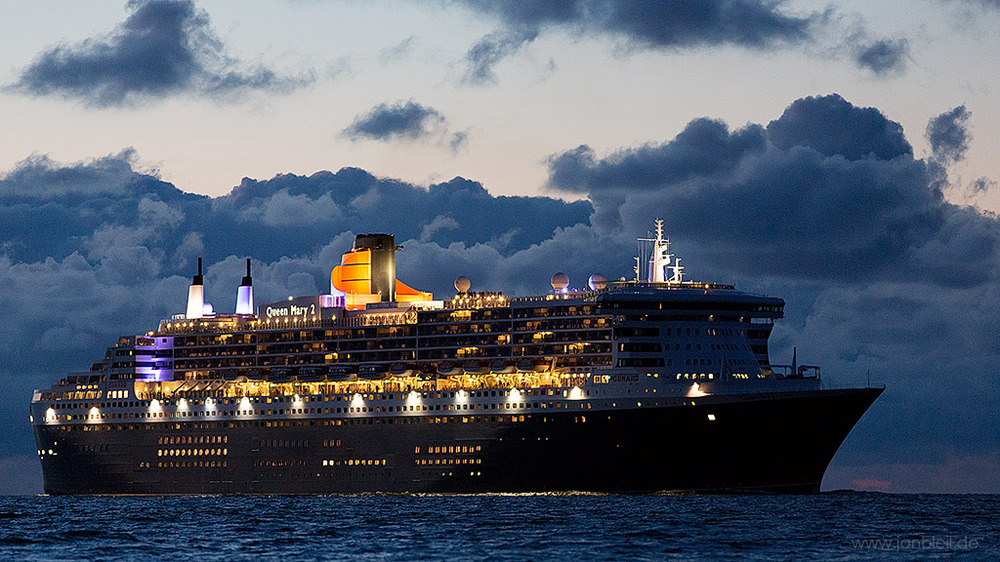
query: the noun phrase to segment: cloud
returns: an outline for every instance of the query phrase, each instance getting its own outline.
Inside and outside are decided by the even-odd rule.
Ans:
[[[595,204],[594,226],[612,229],[647,224],[657,215],[665,219],[671,232],[696,244],[718,268],[743,275],[775,275],[818,280],[901,279],[915,274],[940,285],[978,284],[996,277],[997,240],[994,236],[996,222],[973,211],[947,204],[935,183],[935,176],[924,161],[914,159],[901,127],[873,108],[860,108],[835,95],[798,99],[764,129],[751,125],[730,133],[722,123],[695,120],[673,140],[658,146],[621,150],[600,160],[588,149],[573,149],[550,158],[550,187],[587,194]],[[930,260],[927,251],[941,243],[946,254]]]
[[[587,201],[568,203],[545,197],[492,197],[480,183],[459,178],[426,187],[376,177],[363,170],[348,168],[335,172],[318,172],[308,177],[286,174],[262,181],[246,179],[226,196],[212,198],[182,192],[172,185],[135,169],[136,156],[132,150],[79,163],[59,164],[41,155],[29,158],[0,178],[0,247],[11,260],[30,263],[50,257],[61,259],[78,251],[89,260],[97,260],[111,251],[120,253],[134,247],[149,247],[163,273],[189,273],[176,270],[203,249],[206,257],[216,261],[230,255],[252,255],[268,261],[310,250],[327,244],[333,231],[386,229],[410,238],[419,238],[436,216],[454,217],[457,227],[435,231],[434,239],[446,244],[457,241],[483,243],[507,237],[516,248],[545,240],[557,227],[586,222],[593,208]],[[498,223],[490,217],[506,217]]]
[[[518,53],[545,33],[560,31],[576,37],[610,38],[625,51],[657,51],[666,52],[726,46],[758,51],[797,47],[810,51],[817,50],[851,58],[856,66],[878,77],[885,77],[904,72],[910,53],[910,41],[905,38],[874,38],[866,31],[863,19],[857,14],[840,14],[832,7],[820,12],[793,12],[783,9],[786,3],[767,0],[711,0],[695,2],[676,0],[633,2],[622,0],[564,0],[529,3],[512,0],[490,2],[482,0],[457,0],[475,12],[498,21],[500,28],[484,36],[471,47],[465,55],[462,82],[474,85],[488,85],[497,83],[495,67],[504,60]]]
[[[982,177],[972,182],[970,189],[973,194],[979,194],[988,192],[995,188],[997,182],[989,178]]]
[[[420,235],[420,242],[429,242],[437,232],[442,230],[458,228],[459,224],[454,218],[442,215],[438,215],[423,228]]]
[[[670,48],[728,44],[753,48],[767,48],[779,43],[794,43],[807,40],[814,17],[798,17],[781,12],[777,3],[757,0],[711,0],[693,3],[682,0],[664,0],[656,2],[627,2],[620,0],[564,0],[540,3],[527,3],[509,0],[493,2],[478,0],[465,0],[465,4],[477,11],[499,18],[507,28],[534,32],[547,27],[564,26],[575,27],[586,31],[610,34],[642,48]]]
[[[521,50],[528,43],[534,40],[538,35],[537,31],[518,31],[514,32],[498,31],[485,36],[473,45],[466,54],[466,69],[462,78],[462,82],[473,85],[480,85],[495,84],[498,79],[493,69],[498,63]]]
[[[754,49],[768,49],[783,44],[795,44],[810,40],[810,28],[822,17],[817,15],[799,17],[782,12],[777,3],[759,0],[711,0],[696,2],[681,0],[667,0],[655,2],[628,2],[621,0],[562,0],[546,2],[463,0],[464,4],[475,11],[499,20],[504,28],[480,39],[466,54],[463,81],[472,84],[488,84],[497,81],[493,68],[502,60],[516,53],[547,29],[558,28],[581,34],[604,35],[622,41],[630,48],[656,50],[728,45]]]
[[[383,62],[396,62],[401,60],[411,53],[417,40],[414,36],[410,36],[398,43],[381,50],[379,53],[379,59]]]
[[[405,102],[401,101],[391,105],[384,103],[377,105],[365,114],[358,116],[352,124],[341,132],[344,136],[353,140],[367,140],[386,141],[400,139],[413,140],[432,135],[438,129],[445,126],[446,121],[443,115],[434,108],[410,100]]]
[[[768,140],[779,148],[787,151],[796,146],[807,147],[825,156],[839,155],[850,160],[869,158],[881,160],[891,160],[898,156],[912,155],[912,148],[904,136],[902,126],[887,119],[877,108],[857,108],[836,94],[824,96],[801,98],[790,105],[779,119],[770,122],[767,128]]]
[[[136,165],[136,155],[134,149],[127,149],[117,154],[95,159],[68,166],[57,164],[44,155],[34,155],[22,161],[0,181],[0,197],[9,200],[41,200],[54,198],[99,196],[100,195],[119,195],[127,192],[131,183],[137,180],[137,175],[132,168]],[[144,179],[154,179],[151,175]]]
[[[452,134],[448,144],[451,151],[456,153],[467,145],[469,133],[466,131],[460,131]]]
[[[715,0],[693,3],[682,0],[671,0],[656,2],[630,2],[607,0],[591,3],[591,9],[598,17],[606,30],[618,33],[640,46],[655,48],[729,44],[757,49],[771,47],[779,43],[796,43],[808,39],[812,18],[801,18],[782,13],[775,2],[752,0]]]
[[[971,141],[971,136],[968,130],[968,121],[971,114],[963,104],[930,120],[927,126],[925,135],[931,147],[933,158],[940,163],[945,166],[962,161]]]
[[[599,161],[591,148],[584,145],[549,158],[550,186],[564,190],[589,193],[611,189],[643,190],[656,188],[669,183],[679,182],[694,176],[713,173],[720,170],[731,170],[746,154],[765,150],[765,135],[762,127],[751,126],[731,134],[726,125],[720,121],[702,118],[692,121],[673,141],[660,145],[648,145],[635,149],[627,149]]]
[[[279,226],[306,225],[321,222],[327,222],[337,219],[341,214],[337,204],[327,192],[314,199],[305,194],[289,195],[288,189],[283,189],[276,192],[258,206],[249,206],[241,210],[238,216],[245,221],[251,221],[258,220],[269,226]]]
[[[907,59],[909,55],[909,41],[905,39],[881,39],[854,46],[854,60],[858,67],[866,69],[879,76],[883,76],[893,73],[902,72],[905,68]]]
[[[62,44],[40,53],[32,63],[21,71],[19,79],[10,88],[15,91],[35,95],[56,95],[80,100],[89,105],[102,107],[130,105],[142,99],[161,99],[181,93],[192,93],[230,99],[257,90],[282,92],[296,88],[312,81],[309,76],[295,78],[282,76],[270,68],[246,64],[229,56],[211,27],[207,13],[197,9],[192,0],[133,0],[128,3],[129,16],[112,33],[73,44]]]

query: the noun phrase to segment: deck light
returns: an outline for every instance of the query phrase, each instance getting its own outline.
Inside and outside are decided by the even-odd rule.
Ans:
[[[691,398],[698,397],[706,396],[708,394],[701,390],[698,383],[693,383],[686,396]]]

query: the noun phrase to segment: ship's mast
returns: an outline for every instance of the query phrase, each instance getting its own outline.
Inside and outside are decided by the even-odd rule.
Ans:
[[[655,219],[655,238],[640,238],[639,240],[645,242],[651,242],[653,246],[648,265],[647,281],[651,283],[661,283],[665,282],[678,283],[682,282],[683,276],[682,272],[683,268],[679,263],[681,258],[674,259],[671,266],[671,261],[674,255],[669,253],[670,240],[663,236],[663,220]],[[667,276],[667,269],[671,270],[672,274],[668,280]]]

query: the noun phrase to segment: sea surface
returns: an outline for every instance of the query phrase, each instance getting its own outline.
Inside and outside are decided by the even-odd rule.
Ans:
[[[0,560],[262,560],[362,559],[367,560],[648,560],[693,559],[824,560],[958,558],[972,560],[1000,560],[1000,495],[903,495],[851,492],[832,492],[806,496],[676,495],[487,495],[283,497],[195,497],[139,498],[0,497]]]

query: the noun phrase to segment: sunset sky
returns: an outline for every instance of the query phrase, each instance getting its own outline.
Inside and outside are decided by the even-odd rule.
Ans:
[[[1000,188],[1000,65],[1000,0],[831,1],[703,0],[410,1],[308,0],[77,2],[41,0],[0,6],[0,384],[0,493],[38,493],[42,482],[26,412],[32,389],[90,366],[119,335],[151,330],[161,318],[181,311],[195,256],[206,258],[206,293],[220,311],[229,311],[246,257],[254,258],[258,300],[325,291],[330,269],[358,232],[391,232],[401,241],[400,279],[445,297],[456,275],[470,276],[474,289],[537,294],[557,269],[581,286],[591,273],[629,276],[636,239],[661,217],[691,277],[785,298],[787,317],[772,335],[772,361],[789,362],[793,346],[834,385],[885,383],[887,390],[846,441],[828,472],[824,487],[916,492],[1000,492],[1000,316]]]

